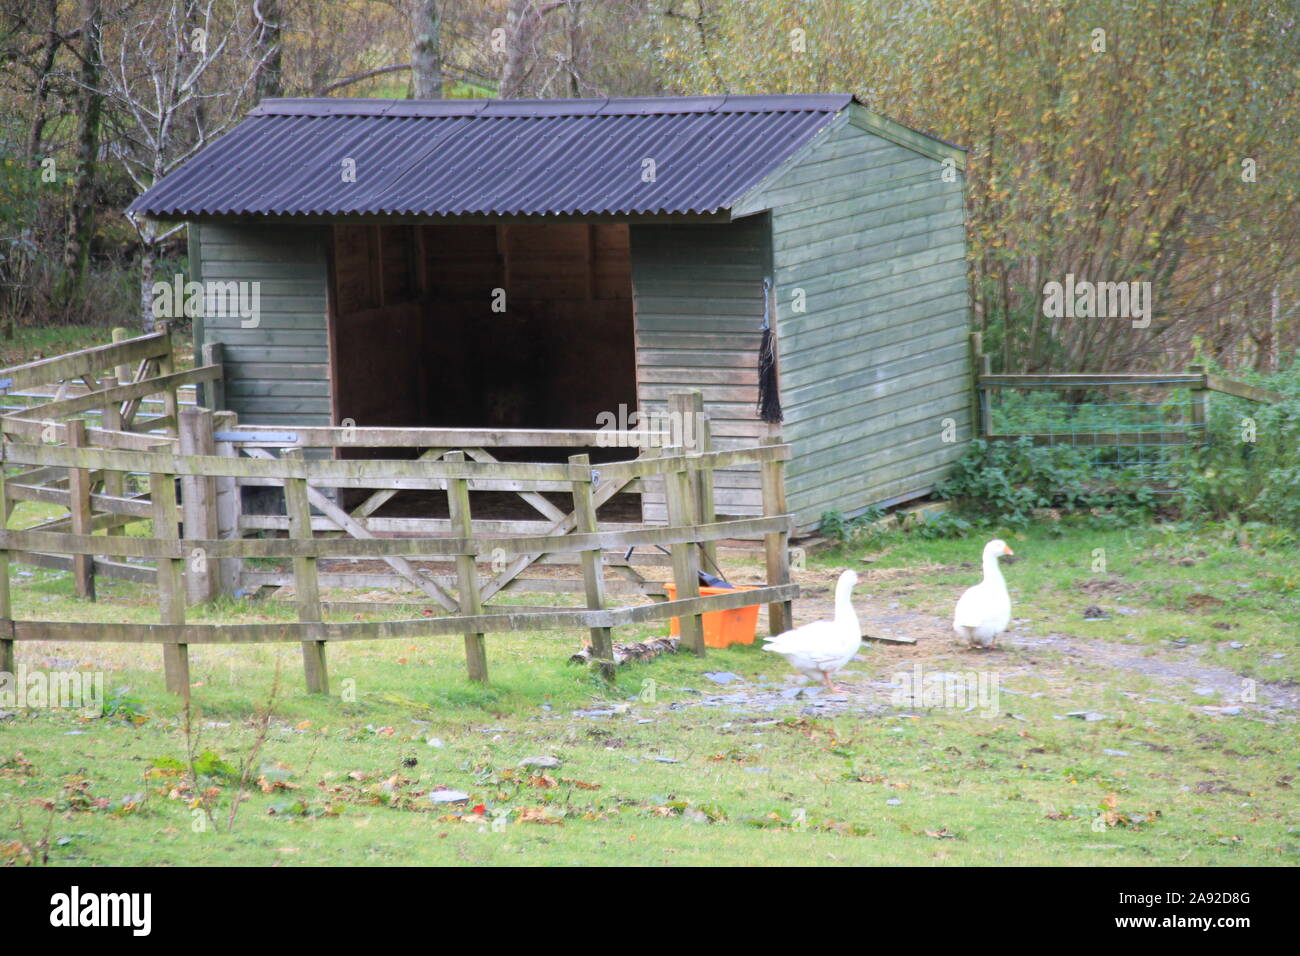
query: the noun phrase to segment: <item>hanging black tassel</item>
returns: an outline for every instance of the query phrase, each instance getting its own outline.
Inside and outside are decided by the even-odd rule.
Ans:
[[[779,425],[784,420],[780,401],[775,338],[770,320],[771,312],[770,306],[772,286],[770,280],[765,278],[763,282],[763,291],[764,299],[762,332],[759,355],[758,382],[758,400],[757,409],[761,419],[765,422]]]

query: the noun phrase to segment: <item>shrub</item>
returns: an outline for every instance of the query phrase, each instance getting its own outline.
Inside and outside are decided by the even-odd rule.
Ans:
[[[820,520],[819,532],[842,546],[856,546],[874,543],[886,533],[879,523],[884,516],[883,510],[874,507],[853,518],[847,520],[840,511],[828,511],[823,513]]]
[[[1181,480],[1185,514],[1220,519],[1234,514],[1242,519],[1294,524],[1300,523],[1300,381],[1293,383],[1270,383],[1270,388],[1289,384],[1287,400],[1272,406],[1215,395],[1207,424],[1208,440],[1195,467]]]
[[[955,503],[958,512],[944,521],[932,521],[931,537],[968,530],[954,523],[959,518],[1013,527],[1025,527],[1044,509],[1082,513],[1098,523],[1126,522],[1151,515],[1159,501],[1154,489],[1108,469],[1101,481],[1089,449],[1069,446],[1039,446],[1026,437],[1013,441],[973,440],[937,494]]]
[[[1282,393],[1287,399],[1271,406],[1215,393],[1211,401],[1205,444],[1168,464],[1165,495],[1156,494],[1139,471],[1113,466],[1099,467],[1110,450],[1067,446],[1035,446],[1027,437],[1011,442],[972,441],[938,494],[955,502],[960,515],[989,523],[1023,527],[1043,508],[1085,515],[1090,522],[1119,525],[1148,517],[1159,508],[1177,509],[1186,520],[1236,518],[1245,521],[1300,525],[1300,365],[1271,377],[1234,371],[1233,376]],[[941,534],[941,524],[929,533]]]

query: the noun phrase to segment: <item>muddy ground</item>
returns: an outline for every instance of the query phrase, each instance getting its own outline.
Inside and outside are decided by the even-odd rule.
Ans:
[[[894,700],[900,673],[911,673],[918,663],[926,676],[948,674],[954,680],[970,672],[998,675],[1000,710],[1014,715],[1017,686],[1035,685],[1036,680],[1054,684],[1067,679],[1094,691],[1099,702],[1109,683],[1138,674],[1160,689],[1144,696],[1171,703],[1183,703],[1207,713],[1291,722],[1300,714],[1300,686],[1247,681],[1240,673],[1199,661],[1206,648],[1169,641],[1161,646],[1090,639],[1085,635],[1051,631],[1043,635],[1031,620],[1018,619],[992,650],[972,650],[959,645],[948,618],[904,608],[890,584],[917,569],[862,570],[853,601],[864,632],[883,638],[912,638],[915,645],[870,641],[835,681],[846,693],[836,695],[793,672],[778,658],[760,679],[746,682],[724,672],[711,678],[719,682],[716,693],[702,693],[697,700],[672,706],[718,708],[726,712],[817,715],[894,713],[899,709]],[[803,594],[795,604],[795,625],[834,617],[833,591],[838,569],[816,569],[794,572]],[[737,583],[751,583],[743,572],[734,576]],[[766,620],[760,620],[759,635],[766,633]],[[954,584],[954,601],[962,586]],[[1213,698],[1214,704],[1193,702]]]

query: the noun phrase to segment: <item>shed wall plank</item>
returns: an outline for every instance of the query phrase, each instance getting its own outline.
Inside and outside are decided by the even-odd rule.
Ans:
[[[200,224],[199,269],[204,281],[257,281],[259,313],[255,327],[239,316],[204,316],[204,341],[222,343],[226,374],[226,403],[245,424],[331,425],[328,362],[326,239],[327,226],[224,225]]]

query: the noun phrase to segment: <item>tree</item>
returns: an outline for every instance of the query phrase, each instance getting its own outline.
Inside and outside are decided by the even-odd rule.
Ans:
[[[35,69],[32,113],[27,151],[28,161],[34,161],[40,154],[45,126],[49,119],[47,108],[56,60],[62,41],[59,28],[58,0],[47,0],[45,7],[46,27],[40,48],[38,64]]]
[[[255,47],[259,64],[255,79],[256,96],[258,100],[283,96],[282,36],[284,11],[279,0],[253,0],[253,13],[256,24]]]
[[[101,84],[91,87],[111,104],[115,136],[111,150],[138,190],[142,192],[184,162],[241,117],[255,78],[273,50],[258,44],[259,25],[243,11],[218,4],[218,0],[164,0],[140,8],[136,17],[121,25],[105,44],[105,64]],[[132,214],[130,218],[140,244],[141,321],[146,332],[153,330],[152,295],[154,268],[161,245],[184,227]]]
[[[540,56],[538,43],[542,33],[543,17],[564,5],[561,0],[539,4],[536,0],[509,0],[504,37],[505,51],[497,94],[502,98],[520,98],[527,92]]]
[[[1226,363],[1249,364],[1297,325],[1300,240],[1300,160],[1293,146],[1300,131],[1300,15],[1293,0],[1178,0],[1154,5],[1111,0],[894,0],[888,2],[765,0],[739,5],[700,0],[656,0],[653,49],[665,82],[680,93],[849,91],[888,116],[967,147],[969,265],[976,321],[1004,371],[1099,370],[1181,366],[1199,350]],[[1045,284],[1069,275],[1093,281],[1150,283],[1155,306],[1151,324],[1139,329],[1126,319],[1054,318],[1043,313]],[[1279,335],[1269,338],[1275,312]]]
[[[70,208],[63,258],[65,270],[66,291],[70,297],[80,297],[88,268],[91,242],[95,230],[96,176],[99,151],[103,95],[99,89],[102,66],[102,12],[100,0],[82,0],[80,47],[77,53],[80,62],[77,107],[78,122],[76,184]]]
[[[509,0],[504,27],[498,27],[503,41],[498,49],[498,95],[504,98],[655,95],[665,89],[655,51],[650,46],[650,21],[645,0],[603,0],[598,4],[583,0]]]
[[[412,49],[413,97],[417,99],[441,99],[443,94],[442,88],[441,19],[437,0],[416,0],[413,11],[411,27],[413,38]]]

